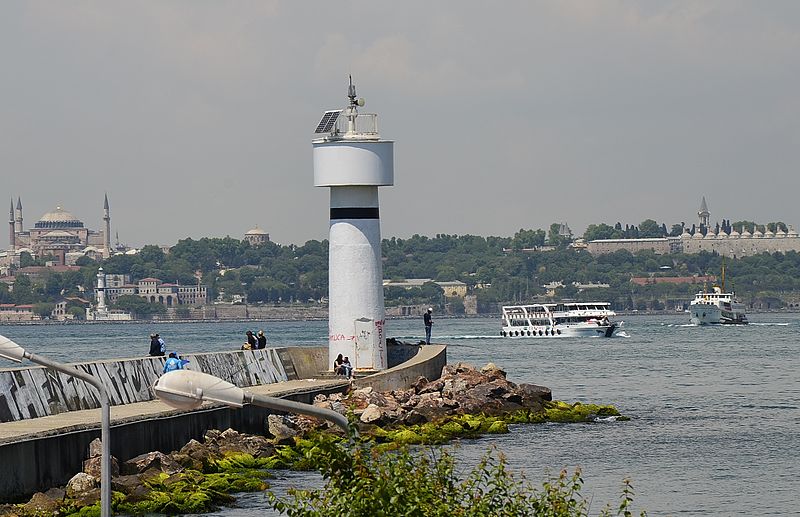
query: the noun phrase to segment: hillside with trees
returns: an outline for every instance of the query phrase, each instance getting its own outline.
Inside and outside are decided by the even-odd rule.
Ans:
[[[426,278],[438,281],[462,281],[477,298],[479,312],[496,312],[500,304],[545,300],[548,285],[554,286],[553,299],[610,300],[616,309],[672,309],[688,302],[703,285],[655,283],[661,277],[719,275],[723,259],[713,253],[658,255],[648,251],[635,254],[623,251],[597,257],[569,246],[569,238],[558,235],[558,223],[548,230],[521,229],[510,237],[438,234],[432,237],[416,235],[406,239],[392,237],[382,241],[384,278],[394,280]],[[41,311],[66,297],[91,298],[97,268],[102,266],[106,273],[130,275],[133,281],[152,276],[167,282],[192,285],[200,281],[209,287],[209,299],[230,300],[237,294],[251,304],[325,304],[328,279],[328,241],[311,240],[302,245],[268,243],[257,247],[233,238],[182,239],[166,253],[156,246],[144,246],[138,254],[114,256],[100,263],[84,259],[80,271],[46,273],[36,280],[18,274],[12,288],[0,283],[0,303],[38,304]],[[774,309],[800,300],[800,254],[791,252],[784,254],[765,254],[727,261],[727,282],[747,304],[765,301]],[[386,306],[401,304],[427,304],[441,307],[446,303],[441,288],[432,282],[412,289],[386,288]],[[583,238],[610,238],[629,235],[646,236],[663,235],[667,226],[648,219],[637,226],[597,224],[588,227]],[[121,297],[116,307],[146,315],[162,314],[163,307],[147,307],[133,297]],[[649,277],[653,282],[640,286],[631,282],[632,277]],[[452,299],[450,311],[463,312],[463,303]],[[601,288],[581,288],[589,284],[608,284]],[[673,225],[671,233],[682,231],[683,225]],[[749,221],[730,224],[747,226]]]

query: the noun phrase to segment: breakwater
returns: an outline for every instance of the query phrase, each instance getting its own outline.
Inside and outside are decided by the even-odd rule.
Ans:
[[[40,367],[0,369],[6,396],[12,396],[15,418],[0,424],[0,502],[21,501],[34,492],[65,484],[75,473],[81,471],[91,441],[100,436],[98,402],[93,388],[58,378],[56,373]],[[117,391],[113,399],[110,453],[121,462],[149,451],[169,452],[179,448],[192,439],[200,439],[210,429],[235,429],[242,432],[264,434],[266,418],[274,411],[254,406],[233,409],[218,405],[207,405],[189,412],[171,410],[154,399],[149,387],[162,371],[163,359],[150,357],[75,364],[93,375],[100,375],[106,385]],[[234,351],[186,355],[193,369],[210,373],[256,392],[311,404],[316,395],[327,395],[346,390],[350,383],[341,377],[319,376],[328,369],[328,347],[286,347],[252,351]],[[390,369],[375,375],[376,382],[395,384],[424,375],[437,377],[446,362],[446,346],[423,347],[421,351],[417,346],[394,346],[389,348]],[[134,377],[140,387],[128,387]],[[32,405],[34,411],[22,409]],[[30,417],[33,413],[45,416]]]

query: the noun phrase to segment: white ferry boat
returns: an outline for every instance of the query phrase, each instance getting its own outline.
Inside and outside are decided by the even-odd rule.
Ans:
[[[696,294],[689,307],[690,322],[695,325],[718,324],[748,324],[744,305],[735,300],[735,294],[731,292],[724,292],[725,280],[725,266],[723,261],[721,286],[713,285],[711,293],[704,290]]]
[[[502,325],[501,336],[514,338],[553,337],[611,337],[622,327],[622,322],[611,321],[617,314],[610,309],[610,302],[565,302],[563,303],[541,304],[502,306]]]
[[[734,293],[725,293],[721,287],[713,285],[712,292],[699,292],[691,302],[689,310],[691,323],[696,325],[717,324],[749,324],[745,312],[745,306],[734,299]]]

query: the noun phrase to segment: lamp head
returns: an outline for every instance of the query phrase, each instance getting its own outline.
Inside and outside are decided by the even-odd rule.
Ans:
[[[25,351],[22,347],[4,336],[0,335],[0,357],[6,359],[16,362],[21,362],[24,357]]]
[[[156,396],[164,403],[177,409],[188,410],[195,409],[201,406],[204,401],[216,402],[235,407],[243,407],[245,391],[228,382],[214,376],[200,372],[189,370],[175,370],[162,375],[153,385],[153,390]]]

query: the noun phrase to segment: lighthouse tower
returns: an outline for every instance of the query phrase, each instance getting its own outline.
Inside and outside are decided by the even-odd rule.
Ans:
[[[364,106],[364,100],[356,98],[356,91],[351,78],[348,90],[349,105],[343,109],[326,111],[315,132],[323,136],[313,141],[314,186],[330,188],[329,285],[329,363],[330,368],[339,354],[348,357],[356,370],[382,370],[387,368],[387,357],[385,341],[385,313],[383,293],[378,186],[393,186],[393,141],[381,140],[377,126],[377,114],[358,113],[358,108]]]

